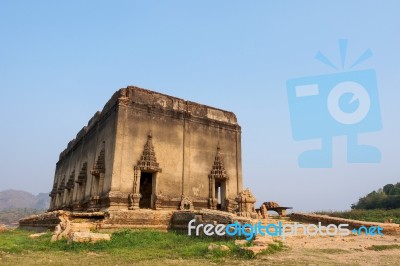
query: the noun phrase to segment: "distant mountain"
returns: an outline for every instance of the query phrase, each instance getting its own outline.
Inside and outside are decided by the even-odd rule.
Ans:
[[[50,197],[45,193],[40,193],[36,196],[28,192],[23,191],[11,190],[0,191],[0,211],[11,209],[18,209],[22,208],[33,209],[41,210],[49,208],[50,201]]]
[[[34,207],[34,209],[41,209],[39,210],[45,209],[47,210],[49,208],[50,204],[50,200],[49,193],[39,193],[36,197],[37,201]]]

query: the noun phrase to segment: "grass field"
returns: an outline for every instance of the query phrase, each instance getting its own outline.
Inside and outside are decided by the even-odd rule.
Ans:
[[[386,210],[382,210],[378,209],[374,210],[362,210],[354,209],[354,210],[339,212],[341,211],[330,211],[332,212],[325,211],[317,212],[317,214],[329,215],[330,216],[343,218],[350,219],[366,221],[375,222],[385,222],[385,220],[392,219],[394,223],[396,223],[400,224],[400,209]]]
[[[193,237],[173,232],[168,233],[148,230],[134,231],[126,230],[117,232],[112,235],[112,240],[108,242],[88,243],[69,243],[65,240],[54,242],[50,242],[51,234],[47,234],[35,239],[28,238],[32,232],[21,230],[14,230],[0,233],[0,264],[28,264],[50,264],[57,262],[60,264],[70,264],[73,258],[80,258],[73,264],[87,264],[94,263],[97,265],[104,265],[115,264],[116,260],[120,264],[128,264],[147,261],[180,260],[194,260],[198,259],[203,261],[220,262],[226,259],[232,259],[240,261],[252,260],[254,257],[251,253],[243,251],[239,247],[235,245],[233,239],[220,239]],[[207,250],[210,243],[227,245],[230,249],[229,251]],[[271,244],[264,254],[269,254],[274,253],[283,249],[282,243]]]

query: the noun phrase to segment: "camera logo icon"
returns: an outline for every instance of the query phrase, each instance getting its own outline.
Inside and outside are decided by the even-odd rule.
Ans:
[[[380,150],[372,146],[358,144],[358,134],[378,131],[382,129],[376,74],[372,68],[367,70],[342,72],[332,74],[306,77],[291,79],[287,81],[287,90],[293,138],[297,141],[316,139],[321,139],[321,149],[305,151],[299,157],[298,161],[301,168],[332,168],[332,139],[336,136],[347,136],[347,163],[378,163],[382,160]],[[347,44],[347,40],[340,40],[339,44],[342,57],[342,65],[344,65]],[[356,65],[370,57],[372,53],[368,49],[352,66]],[[326,57],[319,52],[316,57],[324,63],[337,69]]]

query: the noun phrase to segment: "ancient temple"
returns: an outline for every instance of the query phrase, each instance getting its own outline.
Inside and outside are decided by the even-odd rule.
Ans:
[[[237,208],[236,196],[242,191],[241,139],[241,130],[234,113],[135,87],[127,87],[116,92],[106,104],[101,112],[97,112],[94,116],[61,153],[56,166],[53,188],[50,194],[51,200],[50,210],[91,211],[152,209],[157,210],[194,210],[207,209],[231,211]]]

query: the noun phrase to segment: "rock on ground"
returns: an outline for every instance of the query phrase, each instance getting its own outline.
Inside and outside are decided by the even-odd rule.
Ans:
[[[248,241],[246,240],[235,240],[235,245],[238,246],[243,246],[247,245]]]
[[[242,250],[245,250],[251,252],[254,256],[263,251],[267,249],[269,247],[261,246],[254,246],[250,247],[241,247]]]
[[[39,238],[39,237],[47,234],[48,233],[44,232],[43,233],[31,234],[29,237],[33,239]]]
[[[95,233],[87,232],[75,232],[73,233],[72,233],[69,240],[73,242],[91,242],[93,243],[99,241],[109,241],[111,240],[111,236],[108,234]]]
[[[231,249],[228,246],[224,245],[211,244],[208,246],[208,250],[212,251],[213,250],[225,251],[229,251]]]

